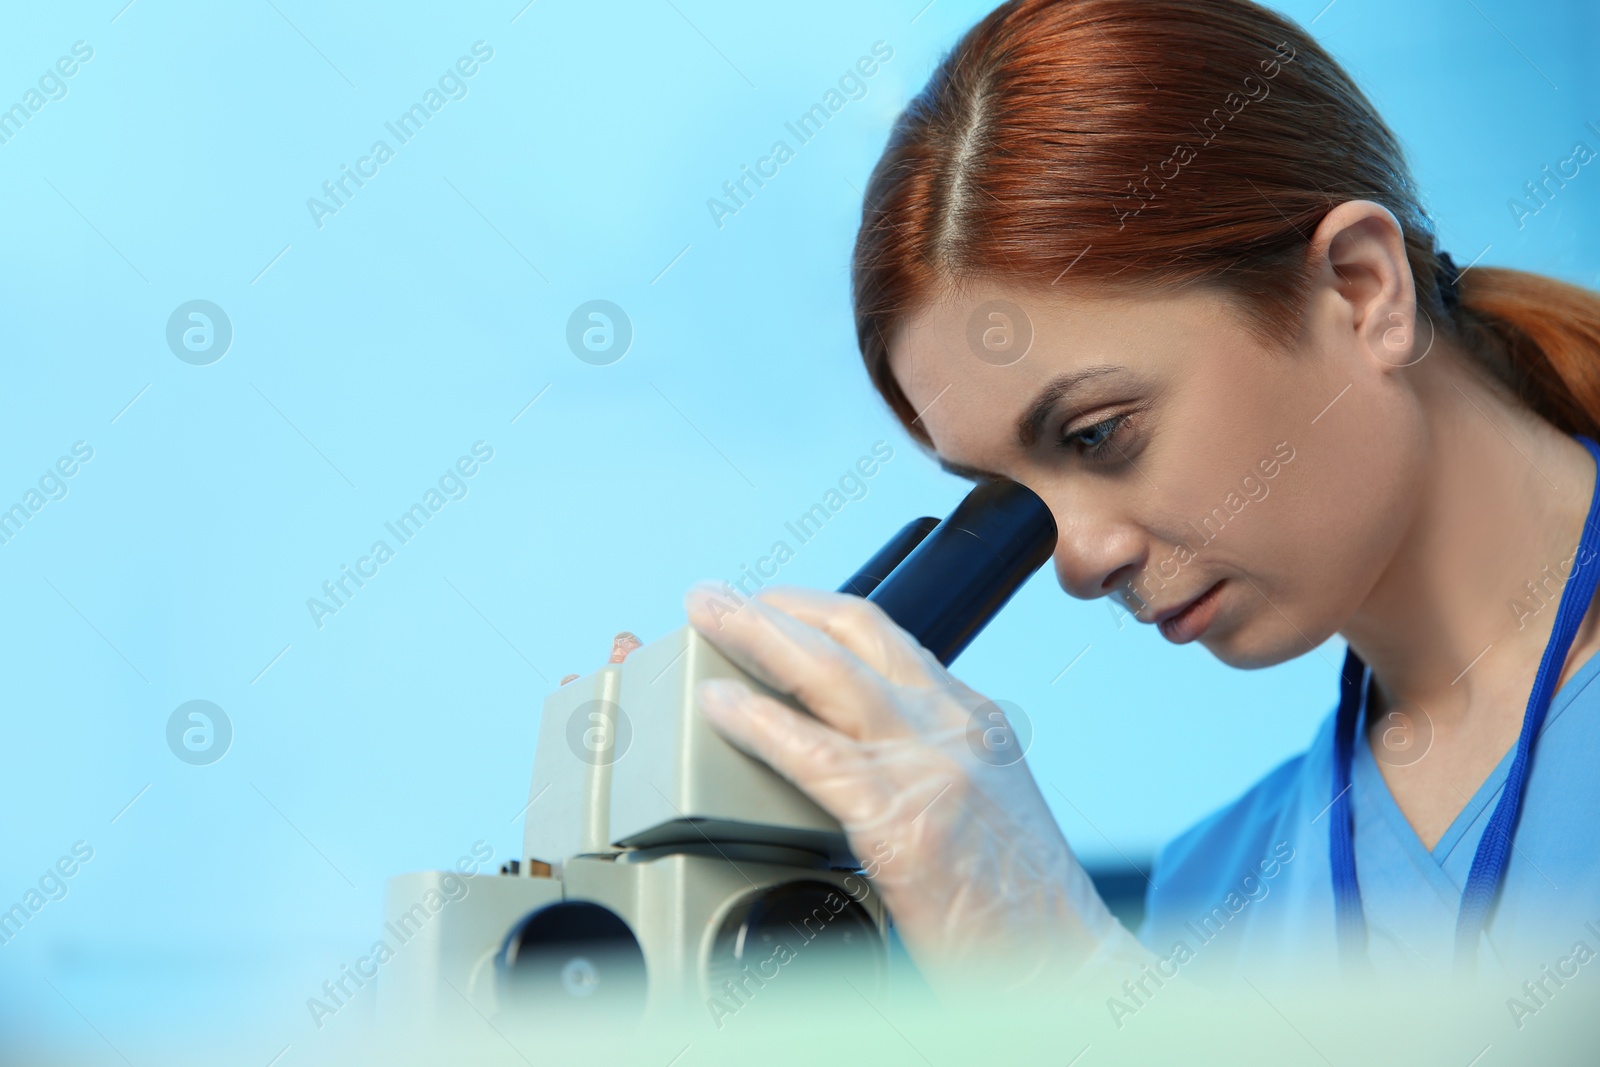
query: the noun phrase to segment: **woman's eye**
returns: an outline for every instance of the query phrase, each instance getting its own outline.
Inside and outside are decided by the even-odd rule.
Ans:
[[[1065,436],[1064,443],[1077,446],[1087,458],[1096,459],[1101,458],[1115,449],[1115,438],[1126,420],[1126,415],[1117,415],[1080,430],[1070,432]]]

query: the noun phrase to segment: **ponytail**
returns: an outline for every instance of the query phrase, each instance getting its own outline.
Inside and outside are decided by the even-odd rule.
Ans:
[[[1600,437],[1600,293],[1541,275],[1504,268],[1479,267],[1468,270],[1459,280],[1461,306],[1454,319],[1460,341],[1503,382],[1512,388],[1527,406],[1566,433]]]

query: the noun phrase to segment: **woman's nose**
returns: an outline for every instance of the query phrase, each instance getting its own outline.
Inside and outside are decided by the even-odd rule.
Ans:
[[[1081,506],[1076,508],[1059,507],[1054,500],[1048,502],[1057,525],[1058,537],[1053,559],[1059,584],[1068,594],[1080,599],[1095,599],[1130,586],[1144,561],[1145,540],[1135,526],[1112,516],[1094,513]]]

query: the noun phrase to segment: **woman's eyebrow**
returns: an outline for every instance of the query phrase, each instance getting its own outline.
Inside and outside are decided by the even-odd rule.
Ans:
[[[1109,374],[1121,372],[1126,369],[1119,365],[1098,365],[1059,375],[1052,379],[1042,388],[1015,423],[1017,443],[1024,448],[1031,447],[1037,440],[1044,422],[1057,403],[1088,381]]]

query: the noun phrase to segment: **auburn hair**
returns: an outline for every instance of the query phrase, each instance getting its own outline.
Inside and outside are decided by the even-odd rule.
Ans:
[[[1475,266],[1459,277],[1457,305],[1445,303],[1435,233],[1398,140],[1348,74],[1296,22],[1247,0],[1009,0],[968,31],[897,120],[869,182],[851,270],[858,342],[871,379],[909,433],[927,448],[932,442],[888,367],[888,342],[904,317],[948,287],[976,277],[1121,291],[1204,284],[1233,296],[1251,333],[1267,345],[1286,346],[1298,330],[1315,274],[1307,245],[1323,215],[1343,201],[1367,198],[1389,209],[1401,224],[1419,309],[1534,411],[1566,432],[1600,437],[1600,294],[1538,274]]]

